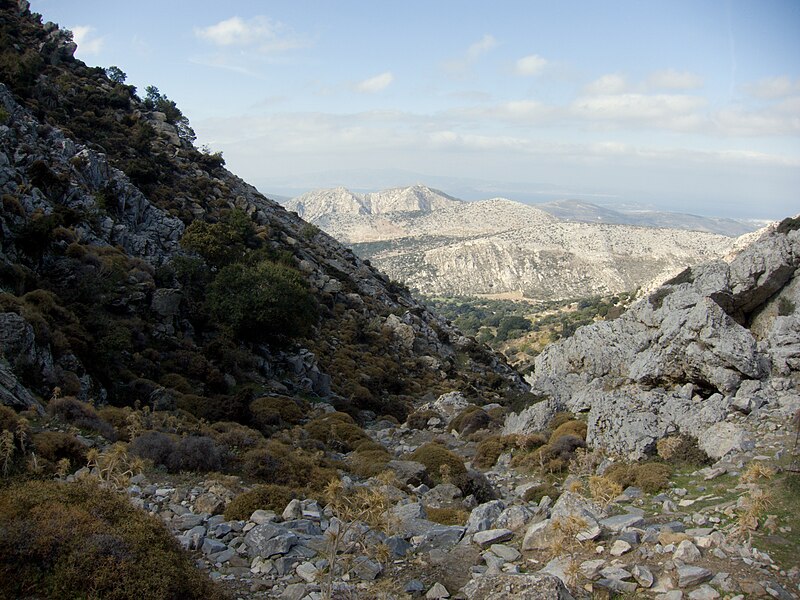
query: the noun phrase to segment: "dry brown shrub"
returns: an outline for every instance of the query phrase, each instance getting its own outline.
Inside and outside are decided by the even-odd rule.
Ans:
[[[588,483],[590,495],[594,499],[604,508],[608,506],[614,499],[622,493],[623,489],[618,483],[606,477],[600,476],[591,476]]]
[[[444,525],[456,525],[463,526],[469,517],[470,513],[466,510],[455,508],[440,508],[426,507],[425,511],[429,520]]]

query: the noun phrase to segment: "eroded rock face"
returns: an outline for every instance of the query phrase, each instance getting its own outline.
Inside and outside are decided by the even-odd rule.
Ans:
[[[715,426],[725,419],[733,403],[749,407],[747,390],[757,390],[759,407],[776,390],[790,389],[798,383],[800,364],[800,287],[794,277],[800,262],[800,235],[794,219],[772,227],[728,264],[718,261],[688,269],[641,300],[616,320],[598,323],[579,329],[573,337],[548,347],[537,359],[531,380],[534,390],[550,398],[506,419],[505,433],[524,433],[542,429],[555,411],[588,412],[588,443],[637,459],[648,452],[661,437],[679,431],[702,439],[705,432],[704,446],[712,457],[718,458],[733,450],[746,448],[750,442],[737,432]]]

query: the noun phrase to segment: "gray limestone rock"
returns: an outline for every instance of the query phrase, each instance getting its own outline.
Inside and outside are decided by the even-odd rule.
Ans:
[[[462,590],[463,595],[471,600],[575,600],[564,585],[558,578],[551,575],[538,573],[526,574],[512,574],[505,573],[479,576],[471,580]]]
[[[391,460],[386,464],[386,469],[394,472],[399,482],[408,485],[419,485],[423,483],[427,480],[426,469],[424,465],[416,461],[396,460]]]
[[[479,531],[487,530],[492,528],[503,513],[506,504],[499,500],[494,500],[479,505],[472,510],[466,524],[466,530],[465,535],[469,535]]]
[[[450,597],[450,593],[448,591],[445,586],[438,582],[437,582],[426,592],[425,598],[431,600],[436,600],[448,598]]]
[[[688,563],[693,563],[701,558],[701,552],[690,540],[684,540],[679,543],[677,548],[673,554],[673,560]]]
[[[681,588],[691,587],[707,581],[711,580],[714,574],[708,569],[702,567],[692,566],[680,566],[677,568],[678,584]]]
[[[440,508],[449,507],[459,503],[463,495],[461,490],[456,486],[450,483],[444,483],[436,486],[427,492],[423,497],[423,501],[424,505],[434,508]]]
[[[755,410],[770,393],[764,379],[771,373],[786,377],[800,369],[800,316],[796,311],[779,316],[775,304],[783,296],[784,313],[798,295],[793,278],[800,261],[800,231],[791,224],[770,229],[727,264],[721,261],[688,269],[629,308],[620,318],[579,328],[572,337],[551,345],[538,356],[530,380],[533,390],[550,398],[507,417],[504,433],[524,433],[542,429],[556,410],[589,411],[587,444],[636,459],[651,451],[659,438],[676,431],[697,437],[716,459],[732,451],[748,450],[749,442],[725,420],[732,405],[743,412]],[[752,315],[752,330],[744,326]]]
[[[654,581],[654,577],[651,571],[647,566],[641,565],[637,565],[632,568],[631,573],[639,585],[644,588],[649,588],[653,586]]]
[[[619,533],[626,529],[626,528],[638,526],[644,522],[644,520],[640,515],[634,514],[622,514],[599,520],[601,527],[613,533]]]
[[[459,542],[464,536],[464,527],[457,526],[435,525],[435,524],[421,535],[412,538],[412,543],[416,545],[418,552],[428,551],[432,549],[446,549],[451,548]]]
[[[260,556],[266,558],[276,555],[284,555],[294,546],[298,543],[299,539],[297,535],[279,526],[272,523],[266,523],[256,526],[247,533],[244,541],[247,546],[248,552],[251,557]]]
[[[485,549],[494,544],[506,541],[512,538],[514,534],[511,530],[505,529],[492,529],[488,530],[480,531],[472,535],[472,541],[476,544]]]

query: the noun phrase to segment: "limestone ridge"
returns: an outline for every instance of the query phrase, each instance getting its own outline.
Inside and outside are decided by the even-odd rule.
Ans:
[[[368,259],[390,276],[427,295],[471,295],[515,293],[538,299],[560,299],[633,290],[655,280],[660,282],[688,266],[724,256],[734,244],[734,238],[705,232],[602,223],[565,222],[541,209],[503,198],[474,202],[457,201],[420,185],[359,196],[343,188],[310,192],[292,200],[285,205],[352,248],[360,257]]]
[[[80,398],[124,404],[140,399],[166,409],[187,396],[223,411],[213,417],[235,419],[251,388],[263,393],[316,395],[342,406],[403,415],[417,396],[460,388],[476,395],[484,387],[490,396],[524,392],[527,387],[501,357],[474,342],[420,304],[403,288],[335,241],[224,169],[221,156],[200,152],[169,116],[146,105],[130,86],[109,80],[102,69],[90,68],[72,57],[74,43],[53,24],[45,24],[22,3],[3,3],[0,20],[6,40],[3,82],[0,88],[0,236],[0,341],[4,355],[0,365],[0,395],[4,404],[35,406],[55,388]],[[300,276],[320,310],[312,335],[276,345],[234,334],[212,318],[204,306],[209,283],[218,271],[181,246],[181,239],[191,222],[221,223],[235,211],[244,212],[252,232],[241,252],[256,250]],[[402,206],[406,197],[401,194],[390,201]]]
[[[537,430],[557,409],[588,413],[588,443],[636,458],[648,453],[659,438],[677,431],[693,435],[710,456],[717,459],[750,443],[742,429],[725,420],[732,411],[755,414],[763,404],[787,414],[798,408],[796,391],[800,378],[800,281],[797,275],[800,264],[800,227],[796,217],[774,225],[730,262],[716,261],[689,268],[636,303],[618,319],[583,327],[571,338],[552,344],[537,359],[530,379],[534,390],[550,398],[506,419],[506,433]]]

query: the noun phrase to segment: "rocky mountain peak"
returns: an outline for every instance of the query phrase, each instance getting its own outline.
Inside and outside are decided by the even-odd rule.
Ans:
[[[659,282],[690,265],[725,255],[735,243],[733,238],[706,232],[602,223],[566,222],[540,208],[501,197],[467,203],[422,186],[386,190],[364,196],[332,194],[328,189],[306,194],[287,205],[390,275],[426,295],[475,295],[511,293],[537,299],[558,299],[632,291],[655,280]]]

